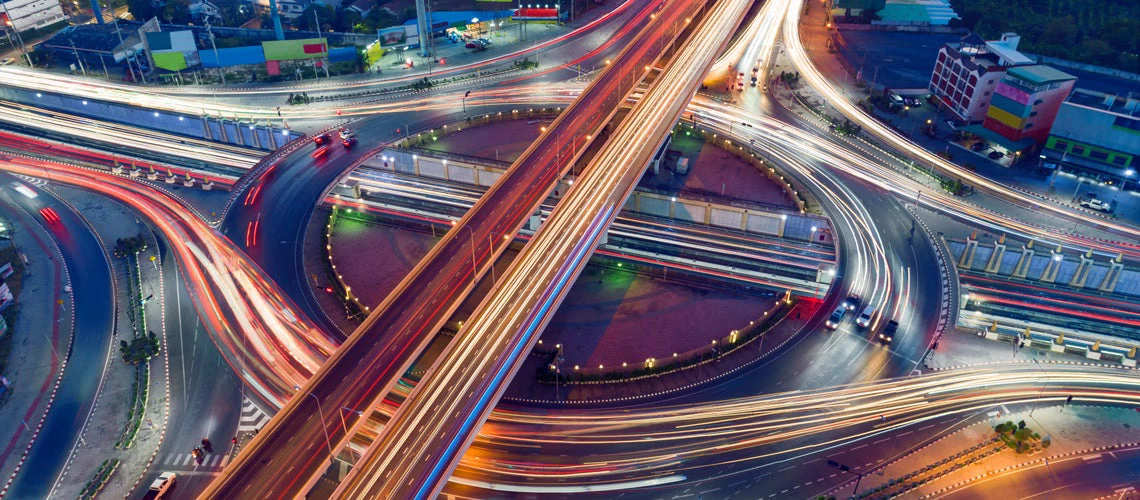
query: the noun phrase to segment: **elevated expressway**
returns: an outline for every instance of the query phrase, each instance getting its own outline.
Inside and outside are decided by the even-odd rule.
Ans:
[[[502,252],[523,222],[535,209],[592,138],[598,135],[622,102],[679,33],[684,20],[704,5],[702,0],[679,0],[654,4],[654,18],[566,111],[549,128],[549,132],[533,144],[463,219],[434,248],[300,391],[205,492],[204,498],[237,498],[254,494],[271,497],[291,497],[305,492],[329,463],[336,449],[341,448],[360,420],[355,413],[344,413],[345,422],[315,417],[326,409],[374,407],[403,375],[409,365],[464,298],[497,255]],[[471,254],[479,265],[473,269]]]
[[[615,216],[625,202],[648,163],[700,85],[715,55],[722,51],[750,3],[744,0],[725,0],[716,3],[699,22],[689,38],[610,137],[534,238],[529,242],[411,394],[333,495],[338,498],[431,498],[440,491],[460,457],[538,337]],[[664,27],[680,32],[691,20],[679,18]]]

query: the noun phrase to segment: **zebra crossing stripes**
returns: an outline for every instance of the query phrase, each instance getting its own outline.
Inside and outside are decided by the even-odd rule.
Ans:
[[[258,430],[264,426],[271,418],[261,410],[253,403],[247,399],[243,398],[242,410],[237,430],[239,433],[244,432],[253,432]]]
[[[187,468],[195,470],[210,469],[221,469],[228,463],[229,457],[222,454],[208,454],[203,460],[201,464],[196,463],[191,453],[170,453],[162,463],[164,468],[177,470],[179,468]]]

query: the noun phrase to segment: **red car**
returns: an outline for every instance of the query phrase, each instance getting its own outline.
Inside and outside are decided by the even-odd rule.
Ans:
[[[325,133],[314,137],[314,141],[318,146],[327,144],[331,141],[331,137],[329,133]]]
[[[329,151],[329,145],[325,144],[317,148],[311,155],[312,158],[320,158],[326,155]]]
[[[357,141],[358,140],[354,137],[349,137],[342,140],[342,145],[346,148],[351,148]]]

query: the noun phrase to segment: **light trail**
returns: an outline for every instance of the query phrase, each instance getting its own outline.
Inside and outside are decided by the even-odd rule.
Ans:
[[[698,87],[712,61],[708,55],[720,52],[748,6],[748,0],[725,0],[714,3],[696,28],[594,158],[532,240],[526,246],[422,379],[333,495],[339,498],[428,498],[437,495],[464,450],[519,367],[521,356],[530,350],[612,220],[633,189],[643,170]],[[675,15],[682,10],[673,6],[660,14],[662,28],[678,34],[692,19]]]

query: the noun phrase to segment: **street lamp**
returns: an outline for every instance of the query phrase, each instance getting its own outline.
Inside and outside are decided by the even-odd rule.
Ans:
[[[318,398],[310,392],[302,392],[307,396],[311,397],[317,402],[318,410],[321,420],[321,425],[325,435],[328,448],[330,455],[330,463],[335,460],[335,455],[331,446],[331,440],[329,437],[322,408]],[[300,386],[295,385],[294,388],[299,391],[301,390]]]
[[[1122,191],[1126,189],[1126,185],[1129,178],[1135,174],[1135,170],[1130,168],[1124,171],[1124,177],[1121,184],[1121,189]]]

